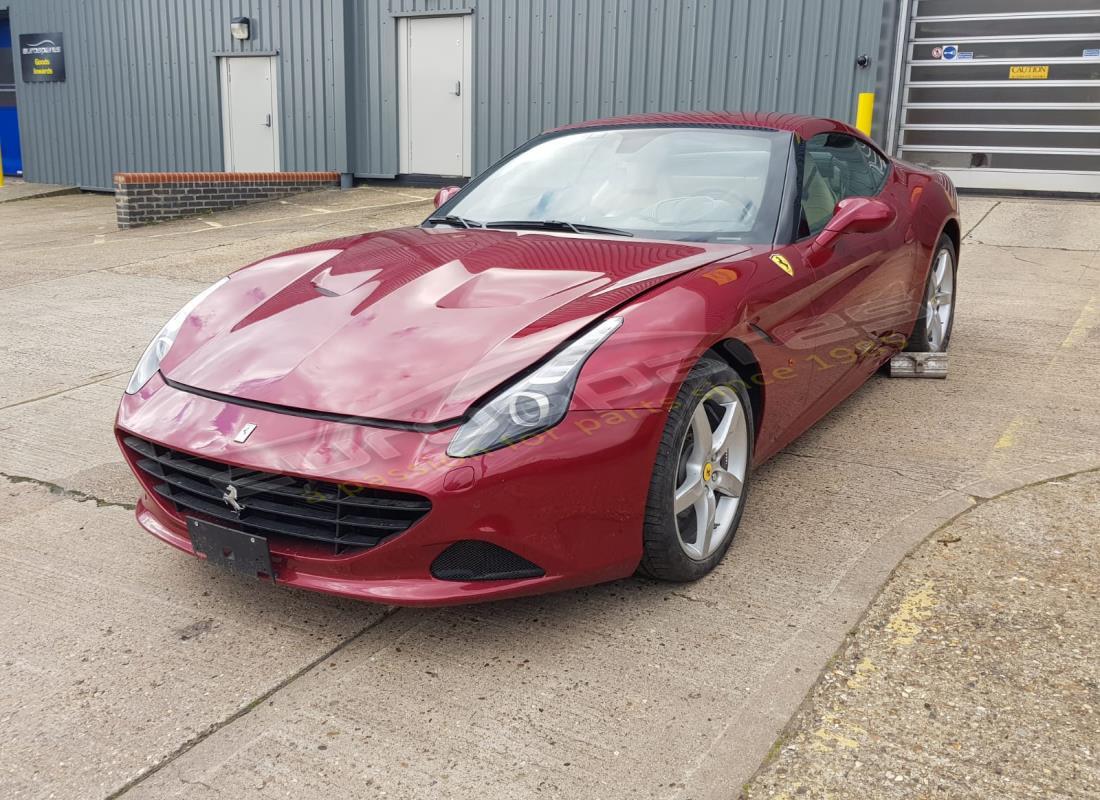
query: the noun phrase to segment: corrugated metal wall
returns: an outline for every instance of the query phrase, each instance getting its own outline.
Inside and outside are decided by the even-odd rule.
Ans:
[[[565,123],[603,116],[658,110],[782,110],[853,119],[856,93],[875,90],[877,69],[857,69],[854,61],[862,53],[877,61],[883,52],[884,11],[892,6],[887,0],[482,0],[377,0],[354,3],[356,50],[350,88],[357,99],[352,161],[358,175],[392,175],[398,170],[396,44],[395,15],[455,11],[474,6],[474,167],[476,173],[536,133]]]
[[[882,87],[882,70],[856,68],[854,59],[863,52],[882,62],[892,0],[125,0],[10,0],[13,33],[59,31],[65,35],[67,81],[58,85],[16,82],[27,179],[107,189],[118,170],[217,170],[223,167],[217,52],[278,52],[283,169],[333,169],[368,176],[391,176],[399,170],[396,15],[472,10],[474,17],[474,171],[479,171],[536,133],[568,122],[621,113],[699,109],[783,110],[853,119],[856,93]],[[229,20],[238,14],[253,18],[254,37],[244,44],[230,39]]]
[[[35,181],[73,183],[89,188],[110,188],[115,171],[174,170],[221,170],[223,165],[217,53],[279,52],[278,69],[283,169],[347,169],[343,52],[345,0],[65,0],[9,0],[12,33],[63,32],[67,74],[65,83],[24,84],[17,76],[18,104],[26,179]],[[239,43],[230,37],[229,22],[236,15],[253,19],[253,38]]]

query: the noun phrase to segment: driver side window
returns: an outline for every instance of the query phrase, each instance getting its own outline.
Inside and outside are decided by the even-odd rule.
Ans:
[[[799,238],[815,235],[821,231],[832,217],[838,202],[849,197],[875,195],[884,187],[889,163],[872,148],[853,137],[843,133],[828,133],[815,136],[806,143],[803,172],[802,209]]]

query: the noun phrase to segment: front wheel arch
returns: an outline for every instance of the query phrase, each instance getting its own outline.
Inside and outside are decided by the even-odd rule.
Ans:
[[[738,338],[727,338],[716,343],[704,353],[702,357],[712,357],[724,361],[746,384],[752,409],[754,437],[758,437],[765,407],[765,388],[760,381],[752,380],[761,373],[760,364],[750,347]]]
[[[952,218],[947,220],[941,232],[941,236],[945,235],[950,238],[954,246],[956,259],[958,259],[961,249],[961,231],[959,223],[956,219]],[[938,242],[940,237],[936,237]]]

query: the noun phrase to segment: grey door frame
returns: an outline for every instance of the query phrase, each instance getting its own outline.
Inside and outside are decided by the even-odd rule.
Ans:
[[[221,131],[223,150],[223,169],[231,172],[232,150],[229,133],[230,107],[229,72],[231,59],[262,58],[268,60],[271,70],[271,111],[273,134],[273,146],[275,158],[274,171],[282,171],[281,129],[279,107],[279,79],[277,51],[250,53],[216,53],[221,97],[220,103],[221,115]]]

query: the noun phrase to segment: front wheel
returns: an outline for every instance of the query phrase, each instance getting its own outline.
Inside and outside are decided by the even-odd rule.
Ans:
[[[739,525],[744,508],[750,478],[754,431],[751,405],[744,381],[726,363],[704,357],[693,367],[673,403],[658,450],[650,486],[643,535],[643,556],[638,571],[647,576],[670,581],[692,581],[706,575],[722,560]]]
[[[953,326],[956,295],[957,265],[957,255],[954,244],[948,235],[942,235],[938,242],[926,285],[922,309],[907,349],[916,352],[943,352],[947,350]]]

